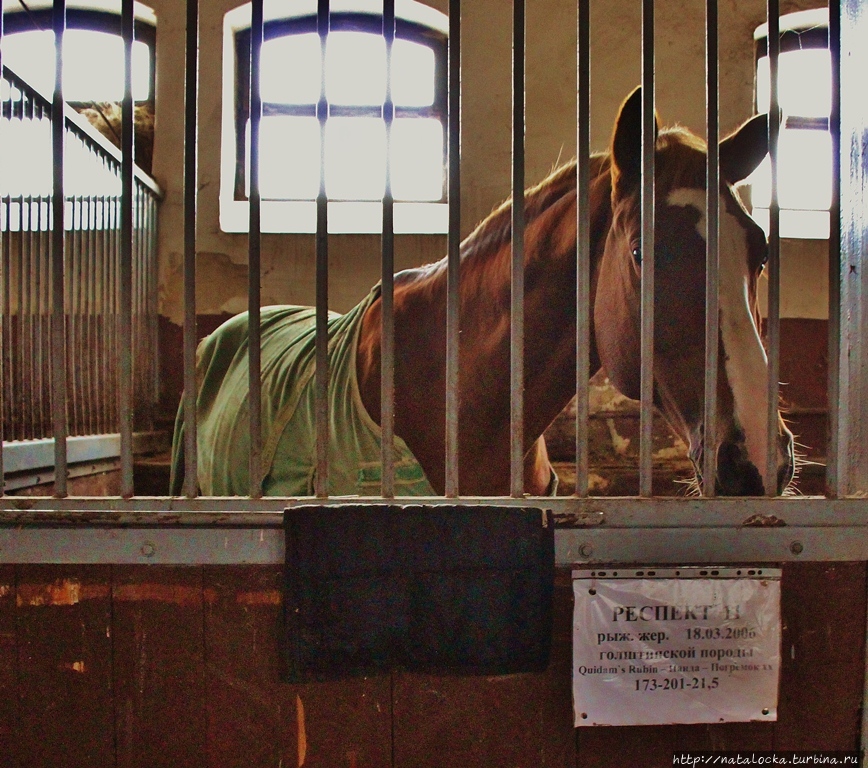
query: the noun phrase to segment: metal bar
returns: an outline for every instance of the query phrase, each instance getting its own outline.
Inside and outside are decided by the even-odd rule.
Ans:
[[[769,153],[771,165],[771,199],[769,209],[769,256],[766,270],[768,281],[768,307],[766,323],[766,332],[768,363],[767,400],[767,444],[766,465],[764,469],[764,486],[766,496],[775,496],[778,492],[777,469],[777,457],[779,440],[778,429],[780,322],[780,215],[778,191],[778,148],[780,128],[780,117],[778,79],[778,69],[780,46],[779,15],[779,0],[768,0],[767,6],[768,26],[768,55],[770,71],[769,138]]]
[[[382,468],[381,493],[384,498],[393,498],[395,493],[394,444],[394,367],[395,363],[394,330],[394,205],[391,180],[391,139],[394,116],[394,104],[392,98],[392,54],[395,35],[395,0],[383,0],[383,32],[386,48],[386,89],[383,111],[386,138],[385,175],[385,186],[383,202],[381,279],[382,319],[380,416],[381,436],[381,462]]]
[[[839,455],[839,437],[840,411],[842,407],[840,379],[841,355],[841,225],[841,54],[841,5],[839,0],[829,0],[829,47],[831,59],[831,104],[829,124],[832,149],[832,191],[829,215],[830,219],[828,262],[829,297],[828,302],[828,332],[827,427],[825,492],[831,499],[844,494],[841,479]]]
[[[719,218],[720,214],[719,141],[719,116],[718,11],[717,0],[707,0],[706,9],[706,121],[707,149],[706,186],[706,270],[705,361],[704,423],[702,478],[702,493],[709,497],[715,495],[716,471],[717,401],[719,354]]]
[[[459,360],[460,304],[459,300],[461,235],[460,202],[461,189],[460,170],[461,135],[460,129],[461,91],[461,0],[449,0],[448,80],[448,186],[449,218],[447,242],[447,290],[446,349],[445,378],[446,382],[445,403],[445,496],[452,498],[459,496]]]
[[[5,255],[5,246],[8,239],[7,233],[10,217],[9,205],[0,197],[0,497],[4,496],[6,487],[5,476],[4,451],[5,431],[5,384],[6,380],[5,365],[5,356],[2,350],[6,348],[6,329],[8,324],[6,316],[8,305],[5,300],[6,293],[7,273]],[[3,65],[2,44],[4,33],[4,14],[0,4],[0,89],[3,82]],[[0,178],[4,172],[4,155],[0,151]],[[5,227],[2,220],[5,205]],[[4,117],[0,106],[0,118]]]
[[[196,256],[197,161],[198,39],[198,0],[186,0],[185,104],[184,185],[184,319],[183,339],[184,361],[184,391],[183,402],[185,467],[182,493],[190,498],[196,497],[198,488],[197,449],[198,444],[196,362],[197,335],[196,330]]]
[[[745,499],[665,499],[663,505],[640,499],[595,499],[593,505],[564,497],[552,500],[555,517],[555,559],[558,567],[590,563],[704,563],[725,564],[868,560],[868,524],[865,501],[816,499],[786,500],[774,505],[785,508],[786,526],[741,526],[757,502]],[[113,499],[67,500],[31,499],[34,509],[0,515],[0,562],[176,563],[181,564],[278,564],[283,562],[283,504],[280,499],[175,499],[202,511],[155,510],[152,499],[139,498],[123,502]],[[62,505],[63,520],[45,524],[46,513]],[[527,508],[527,499],[498,499],[498,504]],[[413,504],[435,505],[454,501],[440,498],[413,500]],[[491,499],[461,499],[462,507],[490,504]],[[582,513],[582,527],[566,527]],[[94,508],[80,507],[85,500]],[[310,505],[309,499],[294,506]],[[563,512],[571,504],[575,511]],[[383,500],[366,500],[373,505]]]
[[[579,0],[577,20],[577,245],[576,336],[576,477],[575,496],[582,497],[588,496],[588,477],[589,463],[588,440],[590,354],[590,316],[592,309],[590,299],[590,278],[591,264],[590,241],[590,38],[590,0]]]
[[[51,113],[53,166],[52,209],[52,405],[53,436],[55,441],[55,495],[62,497],[67,495],[67,460],[66,441],[68,433],[67,406],[67,374],[65,312],[65,248],[64,225],[64,191],[63,184],[65,119],[62,81],[63,67],[62,49],[66,22],[66,0],[55,0],[52,15],[55,45],[55,79]]]
[[[119,323],[120,344],[119,429],[121,436],[121,495],[128,498],[134,494],[132,444],[134,410],[133,409],[132,310],[132,283],[134,192],[134,122],[132,90],[132,49],[134,38],[134,0],[122,0],[121,23],[124,46],[125,71],[124,80],[124,95],[122,107],[121,216],[119,283],[119,298],[120,302]]]
[[[524,486],[524,347],[525,328],[524,307],[524,243],[525,221],[524,202],[525,168],[525,11],[524,0],[513,0],[513,72],[512,95],[513,102],[512,129],[511,286],[510,321],[510,399],[511,428],[510,433],[510,491],[512,496],[517,498],[523,496]]]
[[[264,30],[263,0],[251,0],[252,13],[250,45],[250,170],[248,253],[248,327],[249,339],[248,372],[249,394],[249,495],[254,499],[262,496],[262,432],[261,409],[261,338],[260,315],[261,293],[261,206],[260,183],[260,130],[262,115],[262,106],[260,82],[260,64]]]
[[[655,190],[654,182],[655,162],[656,126],[654,107],[654,0],[643,0],[642,31],[642,163],[640,203],[641,207],[641,322],[640,443],[639,457],[640,495],[647,497],[652,495],[653,372],[654,338],[654,236]]]
[[[748,497],[656,497],[651,501],[638,497],[527,497],[520,499],[465,496],[458,501],[441,496],[396,498],[395,507],[453,505],[470,507],[493,504],[523,507],[533,506],[550,510],[555,514],[557,527],[583,531],[599,526],[622,529],[647,528],[698,530],[733,527],[736,534],[755,527],[766,528],[822,528],[833,530],[841,528],[868,527],[868,498],[782,497],[761,501]],[[328,499],[264,497],[258,500],[245,497],[136,497],[125,499],[119,497],[59,498],[28,497],[26,505],[19,499],[3,499],[0,503],[0,526],[88,523],[92,525],[147,525],[166,522],[173,526],[192,525],[274,525],[280,528],[283,510],[312,504],[329,507],[345,504],[375,505],[384,503],[379,496],[348,499],[337,497]],[[45,513],[64,512],[63,518],[46,518]]]
[[[317,218],[316,241],[316,371],[315,375],[316,413],[316,459],[315,492],[319,498],[328,497],[328,486],[329,458],[328,454],[329,428],[328,388],[329,380],[328,323],[328,201],[325,176],[328,109],[325,80],[326,54],[330,22],[329,17],[329,0],[318,0],[317,25],[321,49],[321,74],[320,95],[316,110],[320,131],[320,186],[316,202]]]

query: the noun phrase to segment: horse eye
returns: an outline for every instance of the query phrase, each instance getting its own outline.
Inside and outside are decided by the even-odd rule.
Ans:
[[[632,250],[632,255],[635,260],[637,264],[641,264],[642,258],[641,248],[635,246]]]
[[[766,252],[763,256],[760,262],[759,267],[759,273],[762,273],[769,259],[768,252]]]

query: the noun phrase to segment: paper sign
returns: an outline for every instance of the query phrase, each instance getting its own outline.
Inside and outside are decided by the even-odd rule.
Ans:
[[[667,577],[676,570],[657,571],[654,578],[630,576],[636,571],[619,572],[628,578],[611,578],[611,572],[574,571],[573,690],[576,726],[776,721],[780,654],[780,570],[762,568],[760,577],[695,577],[693,569],[680,568],[678,578]],[[724,572],[744,573],[744,569],[728,569]]]

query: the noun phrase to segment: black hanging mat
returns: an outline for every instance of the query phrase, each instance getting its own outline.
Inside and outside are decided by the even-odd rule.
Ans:
[[[486,675],[541,671],[547,667],[550,647],[554,561],[554,533],[551,513],[536,508],[431,506],[372,506],[348,505],[336,507],[309,506],[291,509],[285,512],[286,554],[284,606],[285,678],[289,683],[321,680],[400,669],[421,672]]]

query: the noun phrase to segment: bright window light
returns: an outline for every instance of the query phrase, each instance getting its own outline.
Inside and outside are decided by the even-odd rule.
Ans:
[[[326,97],[330,103],[344,105],[379,105],[385,101],[386,46],[384,38],[378,35],[350,32],[334,32],[329,35],[326,50]]]
[[[778,201],[781,208],[799,210],[828,210],[831,203],[832,185],[832,142],[829,132],[817,130],[782,130],[779,139],[778,166]],[[756,206],[768,209],[771,199],[771,166],[768,156],[753,174],[750,181],[752,185],[752,202]]]
[[[399,39],[394,42],[392,53],[392,99],[397,106],[419,107],[431,106],[434,102],[435,92],[435,57],[432,48],[409,41]]]
[[[260,194],[264,199],[283,200],[300,200],[316,198],[319,188],[320,146],[320,133],[319,124],[315,117],[271,116],[262,119],[260,125],[260,158],[265,158],[260,164]],[[248,122],[246,156],[248,169],[250,161],[250,133]],[[247,187],[244,193],[249,196],[249,174],[247,174]]]
[[[50,118],[0,119],[0,141],[5,146],[14,146],[17,150],[4,157],[4,172],[0,177],[0,196],[46,197],[52,195],[53,185],[52,132]],[[67,197],[84,196],[121,196],[121,180],[107,165],[96,162],[93,152],[78,138],[70,132],[66,132],[64,155],[64,192]]]
[[[325,164],[326,192],[330,200],[381,200],[385,190],[385,159],[386,145],[385,124],[378,118],[349,117],[333,117],[326,124],[326,159]]]
[[[374,0],[333,0],[331,23],[323,54],[321,38],[315,30],[315,3],[300,4],[295,15],[275,6],[266,10],[266,35],[261,51],[260,88],[263,109],[259,145],[262,232],[316,232],[317,198],[322,184],[328,199],[328,232],[379,232],[382,226],[388,164],[395,232],[446,232],[445,157],[447,16],[412,0],[403,0],[396,7],[396,34],[391,50],[390,80],[387,84],[387,45],[382,30],[381,6]],[[244,4],[224,17],[224,102],[220,206],[220,227],[226,232],[245,232],[249,227],[250,162],[249,84],[238,78],[250,56],[250,6]],[[385,103],[388,92],[394,107],[388,142]],[[326,105],[325,116],[317,110],[322,96]]]
[[[438,119],[414,119],[396,119],[392,125],[391,147],[392,189],[395,200],[418,201],[430,201],[442,199],[444,181],[443,160],[443,127]]]
[[[797,115],[801,117],[828,117],[831,109],[831,57],[828,49],[820,48],[813,48],[781,53],[779,57],[779,104],[784,115]],[[759,112],[768,112],[770,100],[770,87],[769,58],[764,56],[757,61],[757,104]]]
[[[261,49],[260,88],[262,101],[284,104],[315,104],[320,97],[320,37],[314,33],[284,36],[264,41]]]
[[[65,100],[77,102],[100,101],[122,101],[124,93],[124,47],[122,37],[112,34],[88,29],[68,29],[64,34],[64,63],[63,88]],[[43,94],[49,94],[53,92],[55,74],[54,31],[33,30],[5,35],[2,43],[4,63]],[[135,41],[132,48],[133,86],[133,97],[137,102],[150,99],[150,49],[144,42]]]

